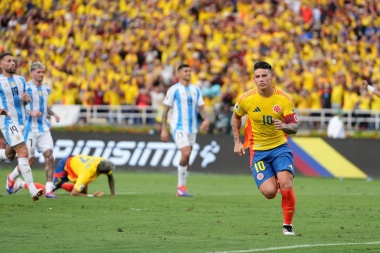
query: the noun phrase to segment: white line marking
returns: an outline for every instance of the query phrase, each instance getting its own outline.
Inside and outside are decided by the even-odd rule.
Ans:
[[[305,248],[316,247],[336,246],[356,245],[363,245],[380,244],[380,241],[376,241],[378,242],[374,242],[354,243],[341,243],[321,244],[314,244],[297,245],[291,246],[275,247],[259,249],[242,250],[232,251],[225,251],[211,252],[207,252],[210,253],[241,253],[258,252],[271,251],[287,249]]]
[[[136,192],[116,192],[116,195],[135,195],[138,193]]]

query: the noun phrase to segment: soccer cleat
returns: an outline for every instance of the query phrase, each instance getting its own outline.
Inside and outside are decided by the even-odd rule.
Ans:
[[[32,197],[32,200],[35,201],[39,200],[39,197],[43,195],[44,194],[44,190],[42,189],[36,189],[35,193]]]
[[[13,186],[13,194],[18,192],[19,191],[23,189],[23,187],[22,187],[24,183],[24,182],[21,178],[17,178]]]
[[[49,198],[54,199],[58,197],[53,193],[55,192],[48,192],[46,193],[45,194],[45,198]]]
[[[283,234],[286,235],[295,235],[295,231],[294,233],[292,225],[283,225]]]
[[[192,195],[188,193],[186,187],[183,185],[179,187],[177,187],[177,191],[176,196],[179,197],[192,197]]]
[[[8,193],[8,194],[12,194],[13,192],[13,188],[15,181],[10,178],[10,174],[8,174],[6,184],[6,189]]]

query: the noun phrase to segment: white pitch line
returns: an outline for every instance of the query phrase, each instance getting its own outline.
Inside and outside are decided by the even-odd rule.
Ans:
[[[116,195],[136,195],[139,193],[135,192],[116,192]],[[58,192],[60,193],[54,192],[56,196],[57,195],[61,196],[68,195],[70,194],[66,192]],[[8,194],[0,194],[1,195],[8,196]],[[107,194],[108,193],[105,193],[105,197]],[[18,196],[18,193],[17,194]]]
[[[136,192],[116,192],[117,195],[135,195],[138,193]]]
[[[274,247],[258,249],[241,250],[233,251],[225,251],[211,252],[207,252],[210,253],[244,253],[257,252],[272,251],[290,249],[304,248],[317,247],[337,246],[356,245],[363,245],[380,244],[380,241],[375,242],[371,242],[357,243],[341,243],[321,244],[312,244],[296,245],[292,246]]]

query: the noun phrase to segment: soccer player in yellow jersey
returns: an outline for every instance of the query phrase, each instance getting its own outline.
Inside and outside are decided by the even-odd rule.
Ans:
[[[87,194],[87,187],[89,183],[90,183],[100,175],[103,174],[107,175],[110,189],[112,197],[115,193],[114,178],[112,173],[115,167],[113,163],[101,157],[87,156],[79,154],[81,155],[70,156],[62,159],[58,164],[54,172],[54,183],[55,187],[54,191],[60,188],[62,188],[69,192],[71,196],[76,196],[101,197],[105,193],[97,191],[92,194]]]
[[[293,189],[294,163],[292,152],[287,143],[287,134],[296,134],[298,129],[297,120],[291,100],[286,93],[274,87],[272,83],[274,76],[271,65],[265,62],[257,62],[254,66],[254,79],[257,87],[244,93],[238,100],[234,108],[234,112],[232,118],[232,126],[234,138],[234,152],[240,156],[244,155],[246,147],[250,149],[250,161],[251,171],[255,181],[260,191],[267,199],[271,199],[275,198],[279,186],[282,196],[282,206],[284,219],[283,230],[283,235],[294,235],[292,224],[296,200]],[[240,129],[243,115],[247,115],[247,123],[245,129],[245,140],[244,145],[240,139]]]

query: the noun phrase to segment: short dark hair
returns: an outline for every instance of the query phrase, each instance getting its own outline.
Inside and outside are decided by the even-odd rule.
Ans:
[[[256,62],[254,66],[254,71],[256,71],[258,69],[267,69],[271,71],[272,70],[272,66],[269,63],[265,62]]]
[[[2,60],[7,56],[13,56],[13,54],[9,52],[3,52],[5,53],[1,53],[0,56],[0,62]]]
[[[189,68],[191,67],[187,64],[183,64],[179,65],[179,67],[177,69],[177,71],[179,71],[183,69],[184,68]]]

